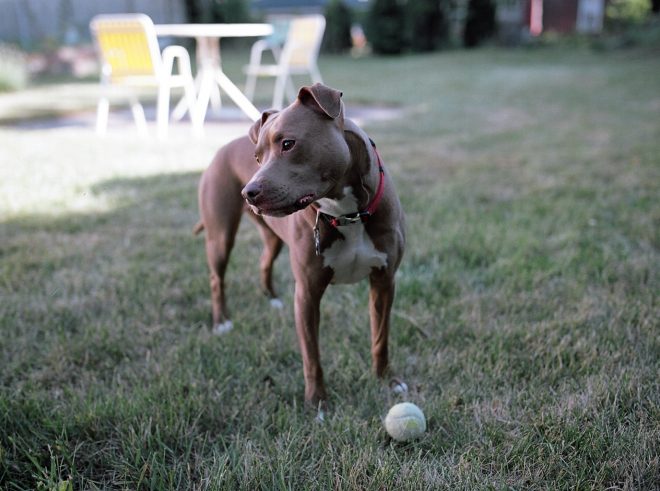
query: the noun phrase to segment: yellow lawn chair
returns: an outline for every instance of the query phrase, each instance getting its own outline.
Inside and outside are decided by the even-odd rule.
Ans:
[[[276,77],[272,106],[280,110],[283,106],[285,90],[290,100],[295,99],[295,92],[290,75],[309,74],[313,82],[323,83],[317,64],[317,60],[326,24],[324,16],[320,15],[310,15],[292,18],[283,47],[280,53],[274,50],[277,63],[268,65],[261,64],[261,56],[264,49],[263,44],[255,43],[252,50],[249,64],[244,68],[247,75],[245,94],[251,101],[255,91],[257,77],[262,76]]]
[[[185,104],[190,116],[194,134],[201,134],[203,120],[196,106],[196,96],[189,55],[186,49],[181,46],[167,46],[161,54],[152,20],[144,14],[105,14],[94,17],[89,24],[102,65],[101,72],[102,94],[98,103],[97,112],[96,130],[99,135],[106,132],[109,108],[109,93],[114,86],[129,87],[138,87],[153,86],[158,88],[157,114],[157,130],[160,139],[167,134],[169,119],[170,90],[175,87],[183,87]],[[141,134],[147,134],[146,121],[143,108],[135,94],[130,94],[130,100],[133,116]],[[175,59],[178,61],[178,73],[173,73]]]

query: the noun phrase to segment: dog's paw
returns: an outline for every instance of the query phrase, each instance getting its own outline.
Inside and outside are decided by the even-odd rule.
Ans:
[[[393,378],[389,383],[389,387],[393,394],[403,394],[408,392],[408,387],[406,383],[399,379],[397,378]]]
[[[281,310],[284,308],[284,304],[283,303],[279,298],[272,298],[271,297],[270,302],[271,307],[277,310]]]
[[[215,335],[223,335],[227,333],[233,329],[233,324],[231,320],[227,320],[226,322],[216,324],[213,328],[211,332]]]

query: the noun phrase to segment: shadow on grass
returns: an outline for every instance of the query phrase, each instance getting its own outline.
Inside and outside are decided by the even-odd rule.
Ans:
[[[93,186],[90,192],[110,208],[106,212],[68,213],[57,216],[29,215],[0,222],[0,273],[4,319],[17,336],[47,337],[54,333],[70,336],[100,327],[109,327],[120,336],[123,329],[130,340],[136,333],[167,332],[173,342],[185,330],[205,330],[210,321],[209,287],[203,236],[193,236],[193,228],[199,219],[197,207],[198,172],[178,174],[165,174],[148,177],[111,179]],[[252,224],[244,224],[238,236],[227,274],[229,299],[234,301],[239,320],[258,326],[264,311],[257,309],[256,318],[250,317],[256,303],[268,304],[259,292],[257,262],[261,249],[261,242]],[[129,343],[125,347],[130,354],[140,343]],[[137,349],[136,356],[144,356],[144,350]],[[288,268],[278,266],[277,270],[284,271]]]
[[[10,322],[43,327],[35,329],[45,332],[52,329],[77,331],[80,325],[88,325],[93,319],[110,321],[117,313],[127,321],[132,313],[145,324],[162,321],[164,313],[157,307],[145,310],[139,304],[193,301],[183,290],[177,299],[169,295],[161,286],[183,280],[190,281],[189,269],[205,277],[199,252],[204,246],[190,233],[197,220],[196,201],[197,173],[174,175],[164,175],[135,179],[113,179],[94,186],[91,191],[94,196],[111,206],[108,211],[84,213],[75,212],[52,216],[30,215],[1,222],[0,260]],[[125,300],[142,289],[135,302]],[[202,320],[193,316],[193,324]],[[179,322],[191,322],[182,317]]]
[[[191,213],[196,211],[196,202],[197,184],[201,174],[197,172],[175,174],[161,174],[153,176],[134,178],[114,178],[93,185],[90,190],[93,196],[111,203],[111,209],[104,212],[95,212],[84,213],[72,212],[59,215],[55,209],[53,215],[27,215],[7,220],[0,219],[0,224],[13,230],[69,230],[68,223],[78,223],[90,228],[95,225],[114,221],[135,223],[137,217],[145,219],[144,212],[149,211],[159,220],[185,212]]]

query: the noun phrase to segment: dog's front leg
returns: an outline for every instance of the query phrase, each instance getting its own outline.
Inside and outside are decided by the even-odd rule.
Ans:
[[[297,280],[295,284],[295,293],[294,304],[296,329],[302,356],[305,387],[305,402],[318,409],[327,398],[324,384],[319,352],[318,337],[320,317],[320,303],[325,287],[312,286],[305,282]]]
[[[369,301],[371,333],[371,343],[372,365],[374,371],[378,377],[385,377],[388,366],[388,341],[390,314],[395,294],[395,285],[393,277],[386,270],[382,269],[373,272],[370,276],[370,290]]]

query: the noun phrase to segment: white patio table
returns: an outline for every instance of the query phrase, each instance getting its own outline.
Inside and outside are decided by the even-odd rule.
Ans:
[[[261,115],[259,111],[227,76],[222,70],[220,50],[220,39],[226,37],[258,37],[270,35],[273,31],[273,26],[269,24],[247,23],[238,23],[234,24],[155,24],[155,28],[157,36],[188,37],[195,37],[197,47],[197,68],[196,83],[198,87],[198,109],[205,115],[210,103],[219,107],[220,99],[219,88],[224,91],[251,120],[256,121]],[[185,108],[180,104],[173,110],[173,119],[180,119],[185,114]]]

